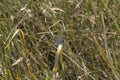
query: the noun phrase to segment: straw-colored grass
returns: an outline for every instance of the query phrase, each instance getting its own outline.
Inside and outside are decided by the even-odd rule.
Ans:
[[[120,20],[120,0],[4,0],[0,2],[0,80],[52,80],[54,75],[58,76],[57,80],[119,80],[120,78]],[[62,50],[59,55],[58,62],[58,67],[59,68],[55,68],[55,60],[57,52],[58,46],[55,44],[54,35],[59,35],[64,38],[64,42]],[[56,73],[55,70],[56,69]]]

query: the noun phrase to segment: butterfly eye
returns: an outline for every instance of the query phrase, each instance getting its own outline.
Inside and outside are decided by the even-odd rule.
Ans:
[[[56,35],[55,34],[54,40],[55,38],[55,43],[57,46],[61,44],[64,44],[64,38],[62,36]]]

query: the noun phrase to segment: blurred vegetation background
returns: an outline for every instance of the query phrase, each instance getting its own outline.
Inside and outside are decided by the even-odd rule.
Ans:
[[[56,53],[57,49],[53,35],[61,35],[64,39],[64,43],[62,52],[62,56],[63,60],[60,64],[60,68],[58,69],[59,75],[59,80],[120,80],[120,0],[1,0],[0,3],[0,80],[53,80],[53,72],[52,70],[54,66],[55,58]]]

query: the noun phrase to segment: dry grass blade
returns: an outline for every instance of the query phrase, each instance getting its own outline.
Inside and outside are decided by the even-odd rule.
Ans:
[[[23,57],[19,57],[19,59],[15,60],[15,62],[10,66],[14,66],[21,62],[23,59]]]
[[[100,54],[105,62],[106,62],[111,69],[116,79],[117,80],[119,80],[120,76],[118,72],[116,70],[113,64],[108,58],[105,54],[104,51],[98,42],[95,36],[93,38],[98,49]]]

